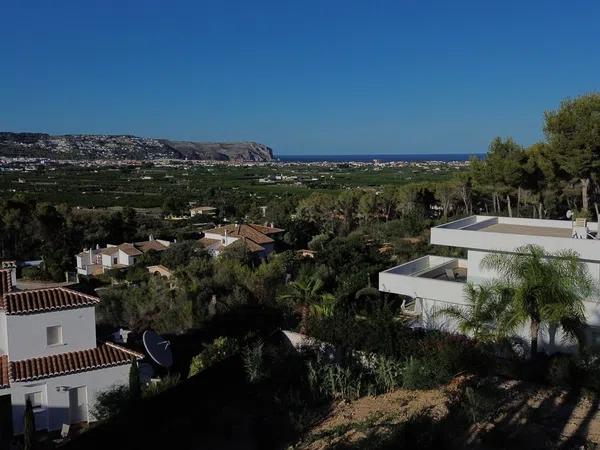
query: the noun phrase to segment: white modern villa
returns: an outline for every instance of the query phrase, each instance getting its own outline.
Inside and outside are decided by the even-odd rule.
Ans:
[[[23,433],[25,402],[30,400],[34,409],[37,430],[58,430],[64,425],[87,423],[94,420],[93,408],[98,393],[116,385],[127,384],[133,358],[141,359],[143,355],[111,343],[97,345],[96,336],[95,307],[100,298],[62,287],[56,287],[22,291],[14,289],[12,269],[2,269],[0,273],[0,442],[4,441],[7,435]]]
[[[379,291],[398,294],[411,298],[406,303],[405,312],[414,316],[416,327],[437,328],[456,331],[456,323],[434,312],[449,305],[466,305],[464,290],[466,281],[478,284],[496,278],[498,274],[481,268],[481,261],[487,254],[495,252],[514,253],[517,248],[530,244],[541,246],[547,251],[571,250],[577,252],[581,261],[585,263],[593,279],[600,284],[600,242],[598,238],[598,223],[592,223],[551,220],[484,216],[472,216],[431,228],[431,244],[467,249],[467,259],[428,255],[379,273]],[[557,351],[573,351],[577,344],[565,340],[560,330],[546,328],[541,331],[539,338],[541,350],[551,353]],[[600,302],[593,297],[584,303],[588,325],[587,338],[592,345],[600,345]],[[527,340],[529,330],[525,328],[519,334]]]
[[[122,268],[134,265],[140,256],[150,251],[154,251],[158,252],[166,250],[173,242],[165,240],[155,239],[150,235],[147,241],[128,243],[124,243],[116,245],[112,244],[108,244],[105,248],[85,249],[75,256],[76,262],[77,273],[81,275],[98,275],[104,273],[106,270]]]

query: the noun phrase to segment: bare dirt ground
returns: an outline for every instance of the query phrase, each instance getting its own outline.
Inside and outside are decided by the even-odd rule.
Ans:
[[[368,448],[406,448],[407,439],[416,439],[425,419],[427,423],[421,433],[438,434],[443,438],[422,443],[413,448],[521,449],[600,449],[600,397],[596,394],[555,388],[511,380],[493,378],[477,379],[463,377],[439,389],[422,391],[399,389],[390,393],[337,404],[330,415],[306,434],[300,443],[292,448],[299,450],[349,449]],[[398,440],[398,431],[404,427],[413,427],[414,436]],[[468,385],[474,395],[464,395]]]

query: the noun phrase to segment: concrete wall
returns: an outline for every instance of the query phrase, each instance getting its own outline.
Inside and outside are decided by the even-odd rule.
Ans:
[[[55,430],[60,429],[62,425],[71,423],[69,415],[69,389],[85,386],[87,387],[88,421],[94,421],[93,410],[99,393],[118,385],[126,385],[128,380],[130,364],[83,372],[59,377],[55,377],[26,383],[12,383],[10,388],[13,416],[13,427],[15,434],[23,433],[23,428],[25,404],[25,394],[39,391],[43,391],[43,407],[35,412],[36,429],[44,429]]]
[[[14,361],[92,348],[96,348],[95,315],[94,306],[74,309],[25,315],[6,315],[6,331],[8,338],[8,354],[10,359]],[[63,334],[63,344],[52,346],[47,345],[46,327],[61,325]]]

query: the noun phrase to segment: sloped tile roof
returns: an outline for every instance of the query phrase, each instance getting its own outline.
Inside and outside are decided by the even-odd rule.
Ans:
[[[244,238],[242,238],[238,240],[229,245],[232,246],[237,246],[235,245],[241,246],[239,245],[244,246],[251,252],[256,253],[261,252],[265,250],[264,247],[261,246],[252,241],[252,240]]]
[[[16,291],[5,294],[0,298],[0,309],[5,310],[7,314],[29,314],[76,308],[87,306],[92,306],[100,302],[100,298],[62,287],[52,288],[40,289],[25,291]]]
[[[1,270],[0,271],[0,295],[2,295],[13,291],[12,280],[11,269],[3,269]]]
[[[249,225],[243,224],[237,225],[231,224],[204,231],[207,233],[212,233],[224,236],[226,231],[230,236],[237,237],[243,237],[248,239],[259,245],[275,242],[270,237]]]
[[[284,229],[256,224],[251,224],[247,225],[262,233],[268,235],[281,233],[285,231]]]
[[[10,362],[10,373],[12,382],[26,382],[44,378],[60,376],[73,373],[94,370],[131,363],[134,358],[141,359],[145,355],[125,348],[112,343],[106,343],[95,348],[42,357]]]
[[[0,389],[6,388],[10,386],[10,374],[9,370],[10,368],[7,355],[2,355],[0,358]]]
[[[167,246],[155,240],[150,240],[152,241],[148,241],[138,242],[134,244],[136,248],[140,250],[145,253],[151,250],[158,251],[162,251],[167,249]]]

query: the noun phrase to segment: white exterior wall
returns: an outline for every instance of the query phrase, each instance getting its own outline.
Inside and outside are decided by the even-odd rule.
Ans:
[[[7,353],[10,359],[14,361],[57,354],[73,351],[96,348],[95,313],[93,305],[88,307],[26,315],[6,315],[6,322],[5,333],[8,337]],[[47,345],[46,327],[62,325],[63,344],[52,346]]]
[[[112,267],[113,265],[113,257],[112,255],[102,254],[102,266],[107,267]]]
[[[501,220],[499,223],[539,227],[544,226],[571,229],[572,225],[570,221],[551,221],[547,220],[478,216],[473,216],[433,228],[431,229],[431,243],[468,249],[467,270],[467,281],[479,284],[500,277],[497,272],[481,268],[481,264],[486,255],[497,252],[512,252],[517,248],[527,244],[539,245],[549,252],[554,252],[567,249],[577,252],[587,267],[592,278],[600,285],[600,241],[576,239],[560,237],[527,235],[477,231]],[[435,312],[449,306],[465,306],[464,283],[420,277],[419,272],[444,266],[444,261],[453,259],[434,256],[426,256],[380,273],[379,278],[379,290],[408,296],[416,299],[421,316],[420,327],[457,331],[457,323]],[[550,329],[546,326],[540,330],[539,343],[540,349],[550,352],[562,351],[567,352],[575,351],[577,347],[576,343],[564,336],[560,329]],[[600,299],[593,298],[584,302],[589,338],[593,332],[600,333]],[[529,326],[527,325],[515,333],[523,338],[525,345],[529,345]],[[588,223],[589,229],[595,231],[599,225],[595,223]]]
[[[124,251],[120,250],[118,252],[118,264],[129,266],[134,264],[134,257],[132,256],[127,255]]]
[[[7,315],[4,311],[0,311],[0,355],[8,355],[8,340],[6,320]]]
[[[25,394],[43,390],[43,407],[35,412],[36,429],[58,430],[62,425],[71,423],[69,415],[69,389],[86,386],[87,390],[88,421],[94,421],[93,410],[98,394],[118,385],[127,385],[129,376],[130,364],[122,365],[74,374],[50,378],[24,383],[12,383],[10,388],[1,390],[3,396],[8,390],[11,396],[13,420],[13,429],[16,434],[23,433],[25,402]]]
[[[225,236],[215,233],[205,233],[203,237],[211,239],[219,240],[224,244],[222,245],[227,246],[231,244],[239,239],[239,237],[231,236],[229,235]]]

